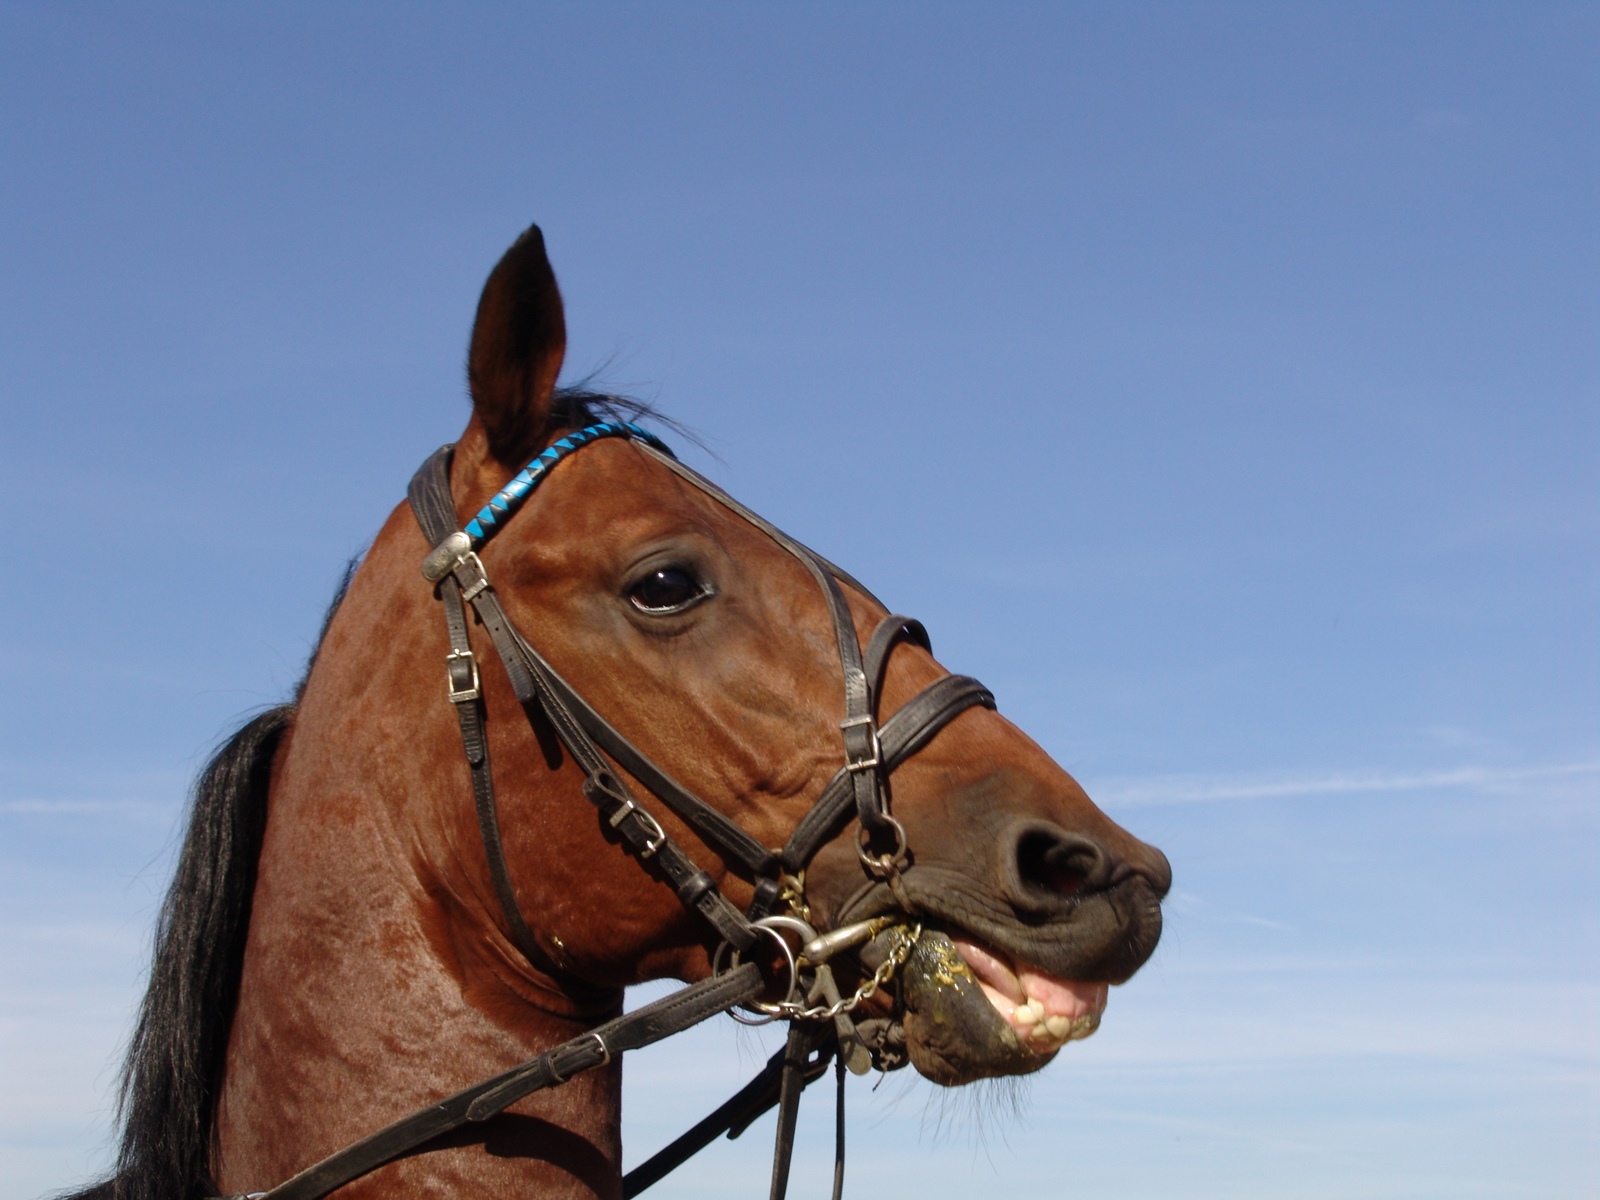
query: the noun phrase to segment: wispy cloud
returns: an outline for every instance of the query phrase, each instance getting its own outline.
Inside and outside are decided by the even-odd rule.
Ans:
[[[1592,781],[1600,778],[1600,761],[1581,762],[1517,768],[1470,766],[1426,772],[1359,772],[1299,773],[1274,777],[1247,776],[1221,777],[1174,776],[1100,780],[1092,790],[1098,801],[1128,806],[1176,804],[1301,797],[1337,794],[1383,793],[1451,789],[1491,792],[1510,790],[1528,784],[1561,781]]]
[[[83,815],[170,818],[177,807],[170,803],[129,799],[117,800],[93,799],[58,799],[20,798],[0,802],[0,815],[78,816]]]

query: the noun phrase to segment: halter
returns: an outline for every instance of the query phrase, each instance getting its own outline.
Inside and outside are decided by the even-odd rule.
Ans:
[[[662,874],[685,906],[708,922],[720,939],[711,977],[553,1048],[516,1068],[426,1107],[315,1164],[261,1196],[265,1200],[313,1200],[463,1124],[489,1119],[520,1099],[727,1010],[754,1010],[748,1021],[789,1020],[788,1043],[740,1093],[623,1179],[623,1195],[632,1198],[723,1133],[733,1138],[776,1103],[780,1110],[770,1198],[785,1196],[799,1095],[834,1059],[838,1081],[834,1197],[843,1185],[843,1071],[867,1069],[870,1056],[848,1013],[889,980],[911,951],[920,928],[898,877],[909,862],[905,830],[889,811],[885,779],[968,707],[994,707],[994,696],[974,678],[950,674],[929,685],[880,726],[876,710],[890,653],[903,641],[929,649],[926,631],[916,620],[893,614],[878,624],[863,653],[840,581],[875,599],[855,579],[767,522],[680,461],[655,435],[629,422],[600,422],[564,436],[543,450],[460,529],[448,485],[453,446],[443,446],[420,467],[407,490],[411,507],[432,548],[421,568],[443,605],[451,647],[445,659],[449,698],[458,719],[491,880],[512,942],[535,968],[558,979],[571,978],[541,947],[517,904],[500,833],[485,727],[480,668],[468,637],[467,605],[486,630],[524,711],[543,714],[586,777],[581,790],[641,864]],[[819,585],[832,619],[843,676],[842,764],[780,849],[769,849],[670,776],[589,705],[508,620],[478,554],[564,459],[595,441],[620,437],[768,535],[803,564]],[[820,932],[811,926],[803,873],[818,849],[855,817],[860,823],[858,850],[865,871],[886,884],[905,912]],[[640,802],[612,764],[628,774],[755,887],[753,901],[740,912]],[[850,998],[840,996],[829,961],[887,935],[889,952]],[[755,964],[741,959],[770,942],[787,971],[786,995],[777,1003],[758,1000],[767,985]]]

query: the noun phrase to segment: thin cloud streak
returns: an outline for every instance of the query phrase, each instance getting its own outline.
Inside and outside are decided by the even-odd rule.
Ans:
[[[1507,790],[1521,784],[1600,777],[1600,760],[1522,768],[1468,766],[1442,771],[1411,773],[1336,773],[1318,776],[1297,775],[1278,778],[1206,778],[1175,776],[1105,781],[1092,790],[1097,799],[1109,804],[1135,807],[1261,799],[1289,799],[1319,795],[1405,792],[1451,788],[1487,792]]]
[[[125,815],[170,817],[177,807],[172,803],[136,800],[53,800],[25,798],[11,801],[0,801],[0,814],[65,816],[76,815]]]

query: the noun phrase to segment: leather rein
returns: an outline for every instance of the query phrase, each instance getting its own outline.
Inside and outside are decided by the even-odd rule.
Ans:
[[[420,467],[408,488],[409,503],[431,547],[422,567],[444,609],[450,645],[446,663],[449,690],[471,774],[475,808],[493,886],[512,942],[536,969],[560,979],[568,974],[541,947],[517,904],[500,834],[477,661],[468,636],[468,606],[487,633],[529,719],[542,713],[585,776],[582,791],[632,854],[673,886],[681,903],[709,923],[720,940],[710,977],[543,1052],[521,1065],[423,1108],[329,1156],[268,1191],[249,1194],[259,1200],[314,1200],[460,1126],[487,1120],[522,1098],[727,1011],[750,1023],[789,1020],[788,1042],[745,1088],[673,1143],[623,1177],[623,1196],[635,1196],[724,1133],[734,1138],[775,1104],[780,1108],[770,1198],[785,1196],[800,1092],[834,1060],[838,1082],[834,1198],[843,1188],[844,1070],[866,1071],[872,1058],[850,1020],[849,1011],[892,978],[921,932],[898,876],[909,863],[905,830],[889,811],[886,777],[968,707],[995,707],[992,693],[970,676],[947,675],[927,686],[880,726],[876,709],[889,656],[902,641],[929,648],[926,631],[916,620],[892,614],[878,624],[863,653],[840,581],[872,597],[856,580],[767,522],[680,461],[659,438],[631,422],[598,422],[554,441],[460,528],[448,482],[453,446],[445,445]],[[769,849],[669,775],[590,706],[508,619],[477,554],[563,459],[594,441],[620,437],[759,529],[802,563],[819,585],[830,612],[842,668],[845,717],[839,724],[845,760],[781,848]],[[886,883],[904,912],[820,932],[812,926],[802,880],[811,858],[853,818],[861,822],[857,850],[867,874]],[[652,816],[612,764],[626,773],[754,885],[754,900],[741,912]],[[840,997],[829,960],[887,936],[890,948],[851,998]],[[758,999],[768,986],[755,962],[741,960],[765,940],[779,953],[787,974],[787,995],[776,1003]]]

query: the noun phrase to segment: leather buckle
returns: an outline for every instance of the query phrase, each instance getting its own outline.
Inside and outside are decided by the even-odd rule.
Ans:
[[[447,675],[448,697],[451,703],[459,704],[479,699],[481,694],[479,669],[474,654],[470,649],[451,651],[447,656]],[[464,663],[470,672],[470,680],[465,687],[458,687],[457,666]]]
[[[597,1031],[592,1031],[576,1041],[574,1045],[581,1046],[586,1041],[592,1039],[597,1045],[602,1055],[601,1062],[595,1065],[601,1067],[609,1064],[612,1060],[611,1051],[601,1034]],[[557,1071],[553,1058],[546,1058],[547,1068],[550,1074],[557,1084],[563,1084],[570,1079],[571,1075],[563,1076]]]
[[[453,572],[462,588],[462,598],[464,602],[471,602],[490,585],[481,560],[475,552],[468,550],[459,557],[453,567]]]

